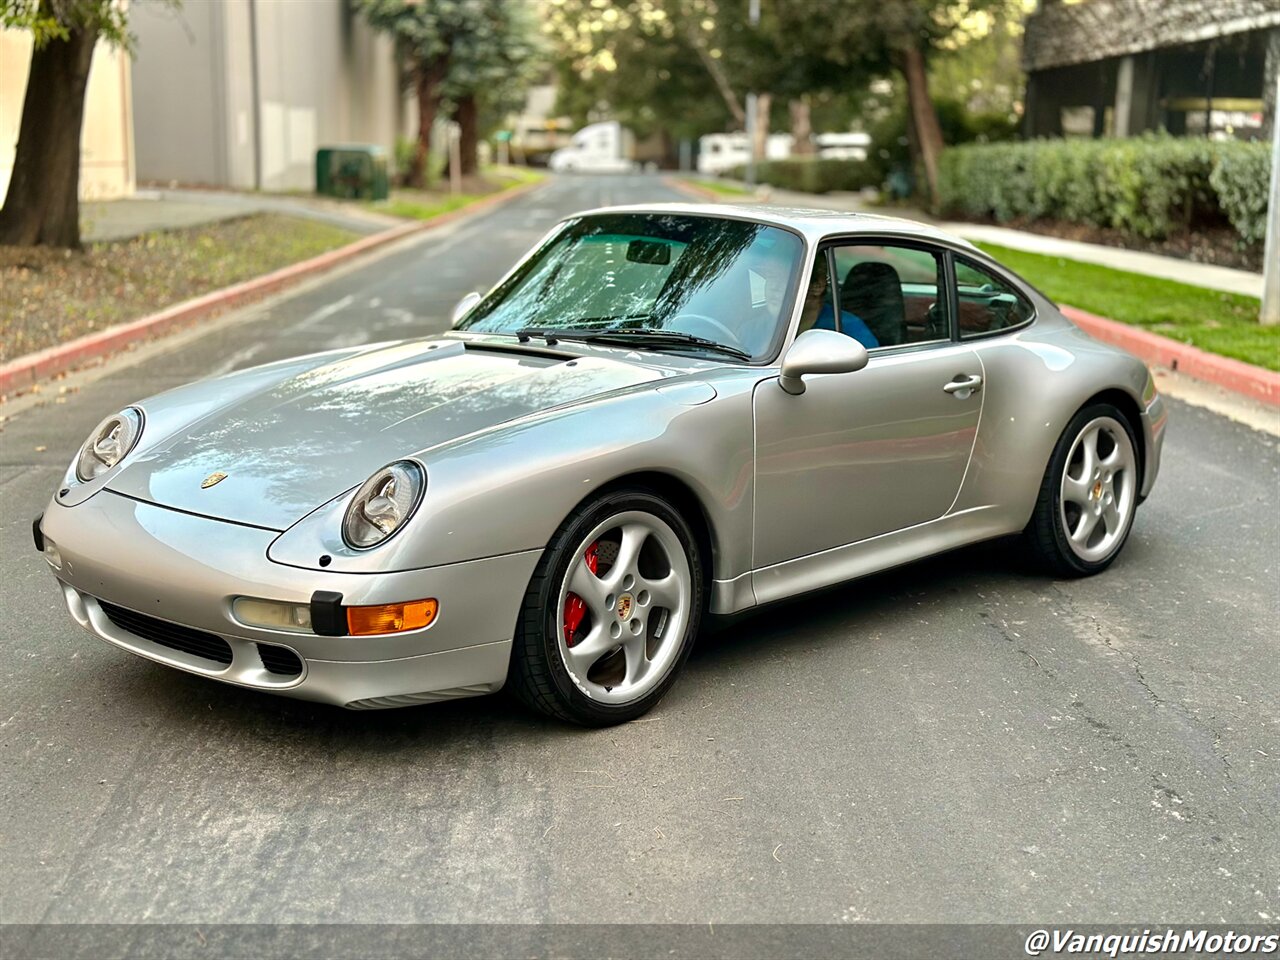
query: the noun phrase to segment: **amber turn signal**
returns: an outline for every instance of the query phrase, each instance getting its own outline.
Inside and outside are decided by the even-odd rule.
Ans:
[[[346,608],[349,635],[372,635],[392,633],[424,628],[434,622],[438,609],[438,602],[434,598],[401,603],[367,606],[352,606]]]

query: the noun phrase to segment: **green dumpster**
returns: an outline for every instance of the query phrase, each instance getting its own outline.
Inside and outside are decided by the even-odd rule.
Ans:
[[[351,199],[386,200],[389,195],[388,169],[386,151],[378,145],[342,145],[318,148],[316,155],[316,192],[322,195]]]

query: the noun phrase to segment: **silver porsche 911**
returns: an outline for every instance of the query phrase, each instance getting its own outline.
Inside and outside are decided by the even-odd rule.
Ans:
[[[556,717],[594,726],[626,721],[649,710],[673,684],[706,615],[731,614],[988,538],[1020,533],[1051,575],[1098,573],[1115,559],[1157,474],[1166,416],[1149,371],[1133,357],[1082,334],[1043,295],[968,243],[922,225],[896,219],[771,208],[669,205],[602,209],[564,221],[486,295],[463,298],[445,335],[305,356],[203,381],[137,403],[106,418],[86,440],[33,532],[76,623],[136,655],[228,683],[358,709],[397,707],[511,689],[526,703]]]

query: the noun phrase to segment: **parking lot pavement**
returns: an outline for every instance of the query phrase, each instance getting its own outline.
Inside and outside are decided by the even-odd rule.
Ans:
[[[584,206],[673,196],[654,178],[562,178],[501,208],[255,309],[248,319],[114,363],[74,392],[18,412],[0,431],[0,675],[0,790],[5,858],[0,894],[5,922],[729,922],[812,921],[1273,923],[1280,914],[1280,573],[1280,460],[1274,438],[1174,400],[1161,479],[1117,565],[1096,579],[1056,582],[1026,570],[1008,542],[985,544],[787,603],[705,633],[674,691],[644,720],[604,731],[572,729],[524,712],[502,696],[390,712],[351,713],[227,687],[138,659],[84,635],[67,617],[54,582],[30,544],[30,526],[83,437],[103,415],[134,399],[197,377],[308,351],[437,331],[462,293],[491,284],[557,217]]]

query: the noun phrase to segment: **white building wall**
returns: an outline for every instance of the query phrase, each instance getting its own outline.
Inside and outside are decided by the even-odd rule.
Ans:
[[[90,200],[112,199],[132,194],[135,186],[134,149],[130,97],[131,68],[129,57],[105,43],[99,43],[95,50],[87,87],[81,145],[80,198]],[[7,193],[16,151],[32,51],[31,33],[24,30],[0,30],[0,204]]]
[[[374,34],[347,0],[189,0],[179,9],[136,6],[133,26],[139,38],[134,88],[139,175],[141,179],[272,190],[314,189],[314,151],[328,144],[359,142],[381,145],[393,157],[400,101],[393,44],[388,37]],[[251,27],[257,23],[257,104],[256,119]]]
[[[223,66],[219,58],[223,14],[221,4],[197,0],[177,8],[160,4],[135,4],[130,12],[130,27],[139,39],[134,63],[133,104],[138,178],[143,181],[179,181],[190,184],[228,185],[224,144],[224,122],[221,112]]]

